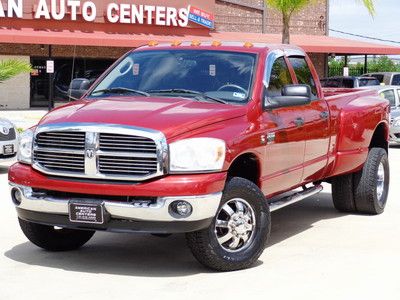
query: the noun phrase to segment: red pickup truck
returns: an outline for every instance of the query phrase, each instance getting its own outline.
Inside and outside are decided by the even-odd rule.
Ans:
[[[152,44],[129,52],[108,69],[79,100],[54,110],[45,116],[38,125],[24,132],[20,138],[18,162],[9,169],[11,197],[16,207],[21,228],[29,240],[38,246],[51,251],[78,249],[91,238],[96,230],[120,232],[146,232],[157,234],[186,233],[188,245],[198,261],[210,268],[226,271],[246,268],[256,261],[263,251],[268,240],[271,226],[271,212],[320,192],[323,182],[331,183],[334,206],[340,211],[368,214],[382,214],[388,197],[389,175],[388,150],[389,126],[389,103],[368,90],[322,90],[314,67],[303,50],[292,46],[239,43],[195,43]],[[84,80],[77,80],[72,85],[84,84]]]

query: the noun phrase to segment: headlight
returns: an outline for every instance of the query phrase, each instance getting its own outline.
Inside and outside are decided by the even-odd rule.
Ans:
[[[17,158],[19,162],[27,164],[31,164],[32,162],[32,148],[33,136],[34,132],[33,129],[29,129],[20,134],[19,139],[18,153]]]
[[[393,126],[396,127],[400,127],[400,118],[396,118],[393,122]]]
[[[211,138],[191,138],[171,143],[169,147],[170,151],[170,172],[187,172],[210,171],[219,171],[222,169],[225,158],[226,147],[225,142],[219,139]]]

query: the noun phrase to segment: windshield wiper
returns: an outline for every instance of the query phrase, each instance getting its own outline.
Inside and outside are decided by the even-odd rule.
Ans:
[[[100,93],[115,94],[128,94],[130,93],[137,94],[148,97],[149,96],[151,96],[148,93],[143,91],[132,89],[120,87],[113,87],[115,88],[104,89],[95,91],[90,94],[94,94]]]
[[[202,98],[225,104],[227,104],[227,102],[221,99],[212,97],[208,95],[205,93],[198,91],[186,89],[166,89],[162,90],[149,90],[145,92],[150,93],[155,93],[166,94],[170,93],[187,94],[198,96],[202,97]]]

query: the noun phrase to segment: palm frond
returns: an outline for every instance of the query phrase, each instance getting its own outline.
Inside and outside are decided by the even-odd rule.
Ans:
[[[362,1],[364,5],[367,9],[371,16],[374,16],[376,12],[375,7],[374,0],[362,0]]]
[[[6,60],[0,61],[0,82],[7,80],[22,73],[27,73],[31,72],[32,69],[30,64],[24,61],[20,60],[9,59],[11,60]]]

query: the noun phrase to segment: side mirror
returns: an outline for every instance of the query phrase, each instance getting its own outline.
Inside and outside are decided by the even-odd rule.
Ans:
[[[282,96],[270,97],[266,96],[264,102],[264,109],[271,109],[283,107],[299,106],[304,105],[311,103],[312,94],[310,85],[298,84],[293,84],[291,85],[287,85],[282,88]]]
[[[90,87],[91,86],[91,82],[88,79],[84,78],[76,78],[71,81],[70,86],[68,91],[68,95],[70,99],[75,100],[79,100],[86,92]]]

